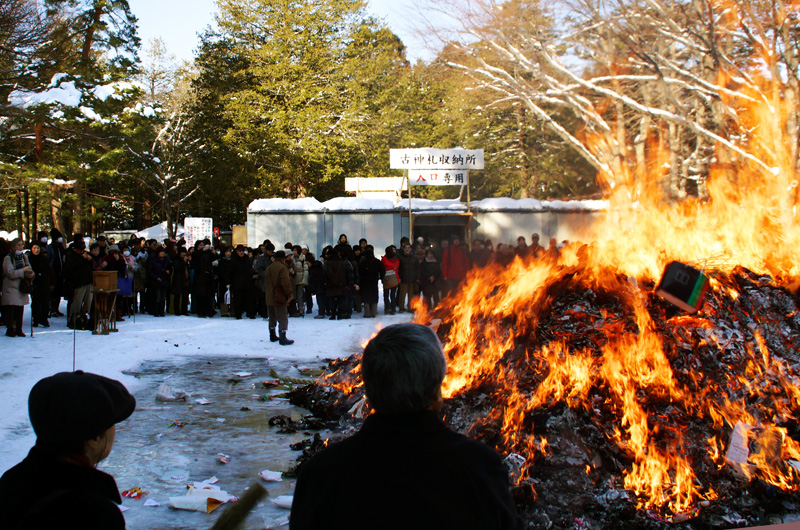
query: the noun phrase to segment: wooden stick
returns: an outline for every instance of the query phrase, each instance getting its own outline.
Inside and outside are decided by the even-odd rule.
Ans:
[[[269,493],[259,482],[254,482],[244,493],[237,503],[233,504],[223,512],[212,527],[211,530],[234,530],[240,526],[258,502]]]

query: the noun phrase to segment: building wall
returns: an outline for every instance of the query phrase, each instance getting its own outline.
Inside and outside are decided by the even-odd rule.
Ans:
[[[296,211],[274,212],[248,212],[247,230],[249,246],[256,246],[268,238],[280,249],[288,240],[294,244],[307,244],[312,253],[318,254],[327,245],[336,245],[340,234],[346,234],[351,245],[356,244],[361,237],[365,237],[375,248],[377,257],[383,255],[385,247],[391,244],[398,245],[401,237],[408,235],[409,220],[400,210],[390,211],[341,212],[304,212]],[[533,232],[540,234],[540,244],[546,247],[550,238],[555,238],[559,243],[564,240],[575,241],[590,241],[594,239],[592,232],[598,221],[603,218],[605,212],[557,210],[528,212],[514,211],[476,211],[471,225],[472,239],[490,239],[495,243],[515,243],[518,236],[523,235],[529,243]]]

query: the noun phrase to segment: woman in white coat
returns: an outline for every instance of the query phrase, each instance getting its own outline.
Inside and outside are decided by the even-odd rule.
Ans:
[[[22,240],[18,238],[11,241],[11,251],[3,260],[2,298],[0,303],[3,307],[7,329],[6,336],[11,337],[25,337],[22,327],[24,306],[30,303],[30,295],[20,291],[20,284],[23,278],[27,278],[33,281],[34,273],[26,255],[23,250],[24,244]]]

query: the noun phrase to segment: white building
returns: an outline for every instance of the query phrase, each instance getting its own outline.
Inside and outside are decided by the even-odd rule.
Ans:
[[[408,236],[412,218],[414,237],[421,235],[431,242],[457,235],[464,240],[490,239],[495,243],[514,243],[521,234],[529,243],[532,233],[539,233],[541,244],[546,246],[549,239],[577,241],[592,241],[592,227],[603,215],[608,206],[607,201],[540,201],[532,199],[516,199],[495,198],[472,202],[469,206],[457,200],[397,199],[372,199],[345,197],[332,199],[322,203],[313,198],[289,199],[257,199],[248,206],[247,217],[248,246],[256,246],[268,238],[281,249],[284,243],[307,244],[312,252],[317,254],[327,245],[336,245],[340,234],[346,234],[351,245],[364,237],[375,247],[377,256],[382,255],[385,247],[391,244],[398,245],[402,236]]]

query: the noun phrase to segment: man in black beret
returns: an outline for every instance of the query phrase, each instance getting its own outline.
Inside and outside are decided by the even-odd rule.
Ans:
[[[116,424],[128,418],[135,409],[136,400],[120,382],[98,375],[77,371],[60,373],[40,380],[31,390],[28,402],[30,420],[37,437],[36,443],[24,460],[4,473],[0,480],[0,528],[33,530],[59,528],[75,528],[112,530],[125,528],[124,519],[118,505],[122,502],[114,477],[96,469],[97,464],[110,454],[115,438]]]

